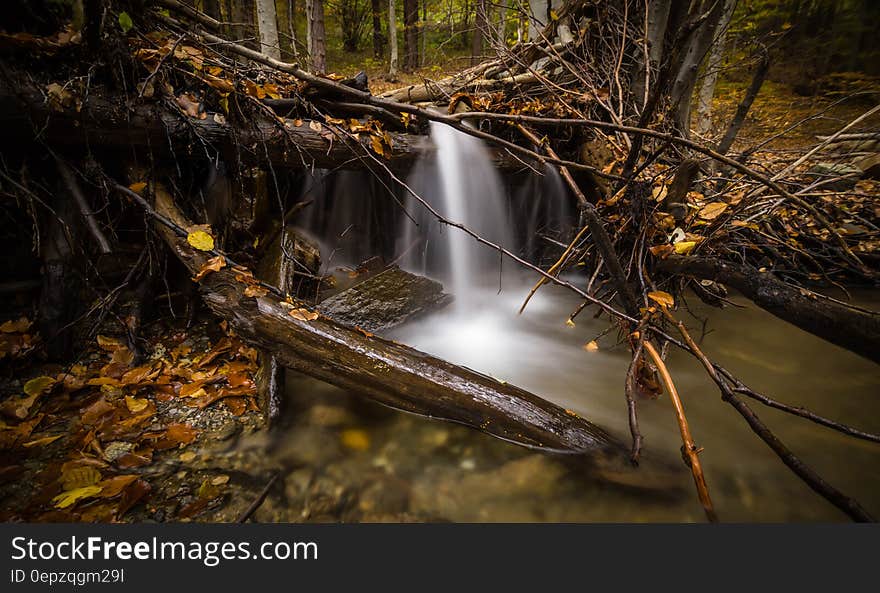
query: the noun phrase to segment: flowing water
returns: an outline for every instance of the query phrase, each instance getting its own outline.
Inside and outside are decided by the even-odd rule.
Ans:
[[[672,406],[666,396],[638,401],[646,458],[638,470],[587,471],[566,459],[534,453],[462,427],[376,409],[339,390],[304,377],[290,375],[290,390],[297,409],[295,423],[275,449],[275,459],[294,469],[288,477],[289,520],[614,521],[703,521],[689,473],[680,465],[680,438]],[[580,303],[579,297],[555,285],[542,288],[521,316],[516,313],[535,278],[504,262],[504,282],[497,252],[478,244],[459,229],[436,225],[412,199],[407,207],[420,224],[404,223],[397,249],[409,267],[443,280],[458,304],[394,330],[389,337],[522,387],[574,411],[628,442],[629,433],[622,385],[631,354],[606,319],[593,319],[590,308],[579,315],[573,328],[564,322]],[[681,314],[708,354],[756,390],[869,432],[880,433],[880,377],[874,364],[801,331],[740,299],[724,310],[709,309],[692,297]],[[701,458],[718,514],[726,521],[843,521],[844,516],[798,480],[756,436],[731,406],[725,403],[696,360],[672,350],[667,363],[683,399],[696,443],[705,448]],[[487,238],[515,249],[509,229],[523,223],[529,239],[565,216],[545,184],[530,205],[525,194],[512,217],[500,183],[479,143],[445,127],[433,130],[438,153],[417,165],[408,183],[446,218],[465,224]],[[756,412],[791,449],[836,487],[861,501],[868,510],[880,516],[880,444],[854,439],[750,401]],[[857,295],[858,303],[876,309],[880,302],[876,292]],[[588,352],[582,345],[596,339],[600,349]],[[532,216],[523,222],[523,202]],[[583,286],[586,278],[574,276],[572,281]]]

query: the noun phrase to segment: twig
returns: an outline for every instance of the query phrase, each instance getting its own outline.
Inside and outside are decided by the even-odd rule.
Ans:
[[[692,437],[682,403],[667,367],[657,351],[649,340],[645,340],[643,344],[645,349],[653,361],[658,370],[675,409],[677,419],[683,443],[683,458],[692,471],[699,499],[710,522],[717,522],[718,518],[713,506],[699,458],[702,448],[698,449]]]
[[[69,166],[56,156],[56,162],[59,173],[62,179],[76,202],[90,232],[97,243],[102,254],[107,254],[111,253],[112,249],[107,239],[98,225],[94,215],[74,175]]]
[[[796,456],[768,428],[720,375],[713,364],[700,349],[692,338],[682,322],[675,320],[667,311],[667,317],[673,321],[684,339],[690,351],[701,363],[710,377],[722,391],[722,399],[734,407],[743,417],[752,429],[777,455],[788,467],[812,489],[842,511],[853,520],[861,522],[874,522],[875,520],[856,500],[844,494],[829,484]]]
[[[236,520],[237,523],[245,523],[259,508],[265,500],[269,492],[279,477],[279,473],[273,473],[273,474],[267,483],[256,498],[251,504]]]

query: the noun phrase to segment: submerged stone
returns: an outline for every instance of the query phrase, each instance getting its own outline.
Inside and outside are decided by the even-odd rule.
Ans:
[[[319,306],[322,313],[341,323],[359,327],[370,332],[384,331],[399,325],[412,318],[447,305],[452,299],[451,295],[444,293],[442,285],[435,281],[406,272],[395,266],[388,269],[354,286],[323,301]]]

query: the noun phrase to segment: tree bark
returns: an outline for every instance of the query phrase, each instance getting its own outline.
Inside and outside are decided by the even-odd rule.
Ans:
[[[740,130],[744,122],[745,118],[760,90],[766,77],[770,64],[769,56],[765,53],[758,65],[750,85],[737,108],[737,110],[728,127],[724,136],[717,147],[717,152],[724,155],[728,152]]]
[[[880,314],[871,314],[826,300],[819,299],[811,293],[779,281],[769,273],[760,271],[745,265],[740,266],[704,257],[684,256],[672,256],[658,263],[657,268],[663,272],[687,275],[692,277],[720,282],[734,288],[755,304],[772,314],[806,331],[875,362],[880,363]]]
[[[475,65],[479,63],[482,57],[484,36],[485,36],[488,28],[487,7],[487,0],[476,0],[475,5],[475,12],[474,29],[471,41],[471,65]]]
[[[720,0],[704,0],[695,4],[695,8],[690,14],[690,18],[696,18],[708,11],[708,15],[690,39],[679,66],[671,91],[671,100],[674,107],[674,116],[676,127],[685,138],[689,135],[692,97],[696,83],[700,65],[706,57],[726,5]]]
[[[725,9],[720,22],[717,28],[713,44],[711,48],[698,98],[697,119],[697,129],[698,133],[705,136],[711,129],[711,120],[712,104],[719,71],[723,60],[726,47],[727,30],[737,3],[737,0],[726,0]]]
[[[404,65],[404,71],[411,72],[418,67],[419,60],[418,55],[418,24],[419,16],[418,9],[419,5],[418,0],[404,0],[404,52],[405,56]]]
[[[382,0],[371,0],[372,24],[372,33],[373,55],[376,60],[381,60],[384,54],[384,37],[382,29],[381,15],[382,9]]]
[[[280,60],[281,56],[277,25],[277,18],[275,0],[257,0],[256,4],[257,16],[257,24],[260,41],[260,51],[272,58]]]
[[[296,320],[273,294],[257,298],[244,297],[245,285],[235,279],[236,273],[228,267],[204,277],[200,285],[202,297],[213,312],[227,321],[239,336],[257,349],[275,353],[280,364],[397,409],[464,424],[505,440],[525,446],[562,452],[618,454],[623,447],[605,431],[574,414],[523,390],[498,380],[446,362],[406,346],[349,328],[323,316],[310,321]],[[192,273],[197,272],[207,260],[208,254],[194,250],[183,237],[162,225],[159,230],[173,251]],[[156,188],[156,212],[184,228],[189,224],[175,207],[168,194]]]
[[[317,73],[323,74],[326,69],[326,53],[325,36],[324,7],[323,0],[307,0],[308,25],[309,35],[309,51],[312,70]]]
[[[390,59],[389,64],[389,77],[393,80],[397,77],[399,61],[397,31],[396,8],[395,9],[396,0],[389,0],[388,12],[389,32]]]

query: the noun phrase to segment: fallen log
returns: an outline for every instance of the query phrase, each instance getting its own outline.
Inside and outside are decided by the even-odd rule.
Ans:
[[[205,275],[200,282],[201,296],[212,311],[227,322],[241,338],[257,349],[273,352],[282,365],[396,409],[463,424],[499,438],[524,446],[561,453],[583,453],[615,455],[623,451],[622,445],[605,431],[571,412],[505,382],[447,362],[398,343],[344,325],[320,314],[311,320],[298,309],[298,319],[290,314],[291,309],[272,293],[257,298],[244,296],[247,285],[237,280],[235,269],[228,267]],[[208,255],[191,247],[179,229],[190,226],[166,192],[156,191],[157,220],[164,221],[160,231],[170,248],[194,275],[201,269]],[[168,227],[168,220],[178,226],[177,231]]]
[[[875,362],[880,363],[880,313],[871,313],[828,300],[821,299],[813,293],[777,280],[769,273],[759,271],[747,265],[737,265],[705,257],[681,256],[671,256],[658,264],[658,269],[667,273],[687,275],[696,278],[720,282],[735,289],[764,310],[806,331]]]
[[[256,118],[245,125],[234,125],[213,113],[207,113],[204,120],[191,117],[163,103],[151,102],[129,107],[125,98],[110,99],[94,91],[78,105],[63,106],[46,98],[41,91],[26,83],[20,81],[15,84],[0,85],[0,124],[8,141],[17,138],[26,146],[38,138],[59,148],[78,149],[88,146],[107,151],[132,150],[174,158],[223,154],[237,151],[243,164],[279,167],[360,169],[377,166],[376,158],[391,169],[406,170],[422,155],[434,149],[427,136],[390,132],[392,153],[386,159],[372,152],[368,136],[356,141],[321,124],[315,130],[310,120]],[[493,154],[494,165],[503,169],[516,170],[526,168],[521,161],[497,149]]]

